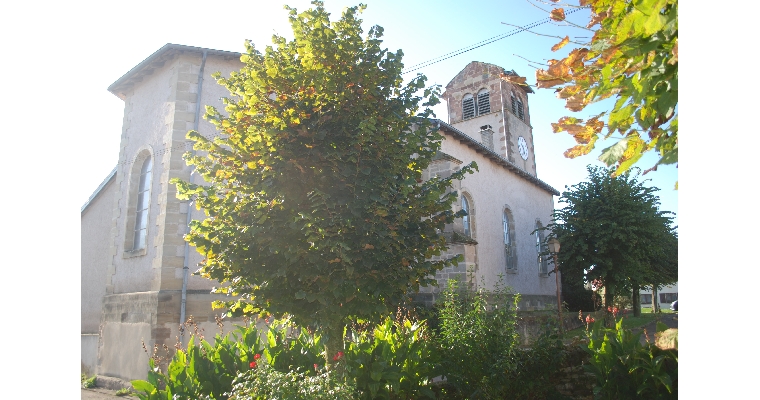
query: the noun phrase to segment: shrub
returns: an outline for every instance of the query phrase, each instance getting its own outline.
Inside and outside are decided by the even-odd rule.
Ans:
[[[363,399],[385,398],[402,399],[414,399],[423,397],[436,398],[429,386],[433,376],[435,358],[434,347],[429,338],[424,321],[413,321],[402,316],[399,312],[395,321],[389,317],[373,329],[351,334],[351,338],[346,349],[345,363],[340,364],[347,378],[354,381]]]
[[[503,385],[505,393],[509,393],[509,398],[529,400],[536,399],[560,399],[564,397],[556,390],[556,378],[566,358],[566,349],[559,336],[556,321],[550,321],[529,349],[521,349],[513,352],[513,358],[510,364],[511,369],[505,372]]]
[[[482,289],[475,291],[460,290],[456,281],[451,280],[442,294],[443,300],[439,316],[440,331],[438,337],[441,354],[441,372],[447,379],[447,383],[455,387],[460,394],[468,398],[503,398],[506,387],[504,377],[505,371],[514,370],[514,354],[518,342],[516,310],[520,295],[512,295],[502,283],[501,278],[492,292]]]
[[[663,350],[650,343],[644,345],[640,344],[640,334],[634,334],[629,330],[622,328],[623,320],[622,317],[613,328],[604,328],[601,321],[595,322],[589,336],[588,350],[591,356],[586,370],[594,374],[597,382],[594,388],[594,396],[599,399],[677,399],[677,387],[678,365],[677,350]],[[658,326],[658,330],[666,328]]]
[[[303,400],[348,400],[357,399],[356,388],[352,384],[340,381],[332,375],[325,372],[315,375],[296,370],[285,372],[279,371],[264,363],[263,365],[252,370],[240,374],[233,384],[230,395],[229,400],[268,400],[272,399]]]
[[[92,388],[96,386],[96,382],[97,376],[93,376],[89,378],[88,379],[85,373],[81,374],[81,384],[82,388]]]
[[[166,372],[162,372],[154,356],[149,359],[148,381],[134,380],[132,384],[139,399],[194,399],[209,398],[224,400],[238,374],[249,370],[257,355],[262,353],[263,345],[259,331],[252,325],[247,327],[239,327],[234,331],[226,335],[216,334],[214,345],[209,344],[204,338],[191,336],[186,350],[178,348],[167,367]]]

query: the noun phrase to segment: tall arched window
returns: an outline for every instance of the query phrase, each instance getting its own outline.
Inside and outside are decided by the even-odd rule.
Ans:
[[[467,119],[475,117],[475,100],[473,97],[473,95],[468,93],[463,98],[462,103],[463,119]]]
[[[152,157],[148,156],[143,163],[140,171],[140,175],[137,193],[137,200],[136,204],[133,243],[133,250],[142,249],[146,247],[147,228],[148,220],[148,215],[150,203],[150,197],[152,178]]]
[[[467,199],[463,194],[462,199],[462,204],[461,202],[462,210],[467,213],[463,218],[464,235],[467,237],[472,237],[470,222],[470,207]]]
[[[505,266],[508,271],[515,271],[517,267],[516,264],[516,248],[514,238],[514,230],[512,227],[511,216],[508,210],[505,209],[502,216],[503,218],[503,237],[505,252]]]
[[[489,93],[487,89],[482,89],[477,96],[477,105],[478,115],[484,115],[490,113],[490,102]]]
[[[537,221],[536,224],[535,239],[536,237],[536,248],[538,256],[537,260],[538,264],[539,274],[543,276],[548,276],[548,263],[546,257],[542,253],[546,250],[545,245],[543,242],[544,237],[542,231],[538,229],[542,228],[540,221]]]

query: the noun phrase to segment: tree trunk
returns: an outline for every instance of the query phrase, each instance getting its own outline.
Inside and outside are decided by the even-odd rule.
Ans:
[[[612,289],[608,284],[605,287],[604,299],[605,297],[605,327],[611,328],[615,326],[615,318],[611,310],[612,307],[614,307],[613,302],[614,304],[614,294]]]
[[[325,365],[328,371],[332,370],[335,363],[337,362],[338,352],[343,352],[344,348],[344,324],[337,322],[333,322],[326,326],[324,334],[324,347],[325,351],[324,355],[325,359]]]
[[[660,311],[658,297],[658,291],[656,285],[653,285],[652,294],[652,312],[655,313],[659,313]]]
[[[632,300],[633,308],[633,316],[638,318],[641,314],[640,288],[636,285],[633,290],[633,296]]]

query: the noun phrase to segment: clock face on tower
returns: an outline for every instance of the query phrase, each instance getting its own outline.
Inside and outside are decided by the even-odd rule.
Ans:
[[[524,160],[528,160],[528,152],[527,143],[524,137],[520,136],[518,139],[518,146],[519,152],[521,156]]]

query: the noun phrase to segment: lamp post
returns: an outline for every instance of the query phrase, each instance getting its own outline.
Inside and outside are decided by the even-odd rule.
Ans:
[[[559,327],[560,333],[563,333],[563,329],[561,298],[561,287],[560,285],[557,254],[560,249],[560,242],[555,238],[551,238],[548,243],[549,250],[553,257],[554,265],[554,270],[556,282],[556,293],[557,299],[558,313]]]

